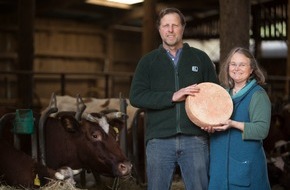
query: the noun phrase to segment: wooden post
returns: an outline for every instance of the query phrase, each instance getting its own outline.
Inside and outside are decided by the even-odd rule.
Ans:
[[[261,22],[261,10],[258,8],[254,9],[256,10],[252,10],[253,16],[253,25],[252,23],[253,29],[253,36],[255,43],[254,50],[254,54],[259,63],[262,58],[262,45],[261,32],[260,30],[262,22],[261,24],[260,20]]]
[[[26,72],[18,75],[18,92],[19,106],[26,108],[30,108],[33,107],[33,76],[28,73],[33,71],[34,49],[34,22],[35,4],[35,0],[18,0],[18,11],[18,65],[17,70]]]
[[[289,86],[290,70],[290,50],[289,45],[290,35],[290,31],[289,27],[287,27],[287,34],[288,48],[287,52],[286,73],[286,79],[285,94],[288,99],[289,93]],[[288,0],[287,11],[288,18],[287,21],[287,26],[289,26],[290,22],[289,16],[290,14],[290,0]]]
[[[143,31],[142,38],[142,53],[143,55],[156,48],[156,44],[158,35],[156,27],[156,0],[145,0],[143,4],[144,11],[143,24],[142,23],[143,28],[142,33]]]
[[[104,73],[109,72],[113,70],[114,58],[114,30],[113,28],[109,28],[107,32],[107,36],[106,51],[106,56],[104,64]],[[105,94],[105,98],[111,97],[113,95],[112,88],[114,78],[108,77],[108,75],[106,75],[105,80],[106,80],[105,83],[106,90]]]
[[[233,47],[239,46],[249,48],[249,44],[250,36],[249,32],[250,30],[250,0],[219,0],[220,6],[220,61],[223,61],[226,56]]]

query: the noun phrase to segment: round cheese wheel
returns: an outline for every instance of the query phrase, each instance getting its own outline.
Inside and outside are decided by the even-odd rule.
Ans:
[[[228,92],[221,86],[214,83],[209,82],[205,82],[197,85],[200,89],[199,93],[197,93],[193,96],[189,96],[186,98],[185,105],[186,112],[190,120],[198,126],[200,127],[204,127],[213,125],[217,125],[229,119],[233,111],[233,103],[231,98]]]

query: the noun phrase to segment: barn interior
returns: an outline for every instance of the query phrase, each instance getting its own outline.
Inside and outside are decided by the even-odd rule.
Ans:
[[[155,26],[155,20],[159,11],[166,7],[176,7],[185,15],[187,23],[184,34],[184,41],[205,51],[211,57],[217,68],[217,73],[220,63],[220,19],[222,14],[220,4],[223,0],[151,0],[139,1],[133,4],[128,4],[106,0],[0,0],[0,105],[4,107],[17,108],[28,108],[37,111],[43,110],[49,103],[51,94],[77,96],[99,98],[128,98],[132,78],[137,64],[141,56],[158,46],[161,42]],[[247,0],[250,4],[250,30],[249,47],[267,73],[267,82],[266,89],[274,106],[273,112],[277,113],[281,112],[281,107],[289,101],[289,86],[290,66],[288,44],[288,28],[289,24],[288,15],[290,9],[289,0]],[[235,11],[240,12],[239,7],[232,7]],[[246,18],[238,18],[242,20]]]
[[[123,97],[128,97],[130,82],[135,68],[140,57],[145,53],[158,46],[160,40],[155,27],[155,19],[158,11],[165,7],[176,7],[183,12],[187,20],[187,24],[184,34],[184,40],[197,47],[205,50],[218,67],[220,57],[219,46],[219,27],[220,9],[218,0],[189,1],[185,0],[174,1],[154,0],[128,5],[102,0],[95,1],[75,0],[65,0],[61,1],[53,0],[0,0],[1,33],[0,62],[1,81],[0,96],[1,104],[16,104],[25,107],[43,107],[54,91],[56,94],[76,96],[77,94],[99,98],[119,97],[121,93]],[[269,76],[268,85],[269,93],[284,97],[288,95],[288,88],[286,84],[288,74],[287,69],[287,0],[250,0],[251,8],[250,46],[261,64],[266,70]],[[258,27],[260,33],[255,33]]]

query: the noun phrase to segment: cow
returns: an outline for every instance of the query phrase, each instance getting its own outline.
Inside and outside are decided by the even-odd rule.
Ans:
[[[280,140],[276,142],[274,147],[271,151],[267,158],[268,162],[268,173],[270,181],[271,186],[274,190],[275,187],[282,187],[282,189],[289,189],[290,187],[290,173],[289,175],[290,169],[290,141]]]
[[[130,174],[132,165],[123,153],[118,144],[112,136],[108,135],[108,130],[103,128],[98,122],[94,122],[84,118],[79,122],[71,115],[64,115],[58,118],[49,117],[46,122],[44,130],[45,130],[46,160],[48,166],[55,169],[65,165],[74,168],[82,168],[95,171],[100,174],[113,177],[118,176],[124,176]]]
[[[6,185],[17,187],[22,187],[29,188],[42,186],[47,184],[51,180],[63,180],[71,184],[71,185],[75,185],[75,180],[74,182],[73,176],[79,173],[82,170],[73,170],[68,167],[63,167],[57,170],[52,169],[45,166],[31,158],[30,156],[21,151],[16,149],[13,145],[2,139],[0,139],[0,150],[1,154],[0,161],[0,183]]]
[[[111,119],[111,113],[118,113],[116,111],[120,110],[121,103],[119,98],[100,99],[92,98],[82,98],[82,102],[87,106],[84,111],[84,115],[90,114],[93,115],[96,113],[103,113],[107,118],[109,123],[111,127],[109,132],[116,137],[116,141],[120,140],[119,139],[119,133],[121,130],[120,126],[122,125],[118,119]],[[134,124],[135,114],[140,110],[130,105],[129,100],[125,99],[127,106],[126,112],[127,118],[127,122],[129,127],[127,129],[128,144],[126,148],[128,149],[128,154],[131,160],[135,160],[136,166],[135,170],[140,170],[136,172],[141,174],[145,164],[144,161],[144,147],[142,146],[144,143],[144,134],[143,127],[138,127],[139,145],[142,147],[137,154],[142,156],[137,157],[141,159],[141,160],[134,158],[137,155],[134,155],[133,150],[132,135],[131,137],[132,131],[132,127]],[[78,102],[77,98],[65,95],[67,96],[56,96],[56,101],[57,107],[59,112],[75,112],[77,105],[78,107]],[[57,117],[58,114],[51,114],[52,117]],[[139,124],[144,125],[140,121]],[[112,112],[113,109],[115,112]],[[141,177],[144,179],[144,176]]]
[[[282,130],[284,134],[285,132],[286,139],[289,140],[290,140],[290,126],[289,128],[290,124],[290,104],[289,102],[284,105],[284,106],[281,114],[284,119],[284,124]]]
[[[85,112],[88,113],[98,113],[105,110],[120,110],[120,105],[121,103],[119,98],[105,98],[101,99],[86,97],[81,98],[86,106]],[[76,111],[77,102],[75,97],[73,97],[68,95],[62,96],[58,96],[57,94],[56,98],[56,102],[57,106],[59,112],[66,111]],[[128,99],[125,99],[127,106],[126,113],[128,116],[127,121],[128,125],[128,129],[132,126],[134,117],[134,115],[138,109],[138,108],[133,107],[130,103]]]
[[[6,106],[0,106],[0,117],[5,114],[8,113],[15,111],[15,108]]]
[[[110,127],[105,130],[109,130],[105,132],[107,133],[111,136],[118,142],[119,142],[119,138],[120,132],[123,128],[124,126],[124,121],[128,118],[127,115],[122,112],[120,112],[116,110],[104,110],[99,113],[84,113],[85,116],[82,116],[85,118],[89,116],[90,117],[96,117],[100,118],[103,117],[104,122],[108,123],[108,124]],[[61,115],[68,114],[76,117],[76,112],[72,111],[63,111],[55,114],[52,116],[57,118],[61,116]],[[90,120],[94,120],[96,119],[92,119]]]
[[[290,145],[290,132],[289,128],[290,122],[290,103],[278,103],[280,104],[275,104],[272,110],[271,123],[269,133],[266,139],[262,142],[265,150],[268,162],[268,172],[270,183],[273,188],[280,186],[286,189],[290,189],[290,182],[289,184],[290,174],[289,176],[290,168]],[[280,109],[274,109],[278,107]]]
[[[285,124],[285,120],[281,114],[278,114],[276,113],[271,115],[271,120],[269,132],[267,137],[264,139],[263,144],[265,150],[267,154],[270,154],[271,152],[275,147],[276,142],[283,140],[287,140],[286,134],[283,130]]]
[[[93,117],[94,121],[84,117],[80,121],[70,114],[64,114],[59,117],[48,117],[45,123],[44,129],[45,149],[45,158],[47,166],[55,170],[64,166],[68,166],[74,169],[78,169],[81,168],[89,170],[105,176],[120,177],[130,175],[132,166],[131,163],[123,153],[119,145],[115,140],[108,132],[110,127],[103,115],[101,118]],[[35,120],[38,121],[40,116],[39,114],[34,113]],[[1,121],[5,123],[5,128],[7,127],[7,123],[11,123],[13,121]],[[7,117],[11,120],[14,117]],[[104,121],[101,125],[99,121]],[[108,128],[104,128],[105,125]]]
[[[272,115],[271,116],[271,121],[269,133],[267,137],[263,142],[264,148],[267,153],[270,153],[275,147],[276,142],[281,141],[289,141],[290,139],[290,127],[289,129],[290,123],[290,104],[288,103],[283,104],[282,102],[282,105],[276,106],[273,107],[277,107],[281,108],[277,111],[273,111]]]
[[[133,163],[134,167],[134,175],[137,179],[137,183],[144,184],[146,184],[146,180],[145,159],[145,135],[144,137],[145,131],[145,122],[144,122],[146,115],[146,110],[140,109],[138,109],[135,114],[132,127],[128,130],[127,139],[127,143],[128,155],[131,159]]]

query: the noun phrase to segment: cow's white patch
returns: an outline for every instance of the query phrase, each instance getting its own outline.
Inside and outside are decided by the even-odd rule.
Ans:
[[[91,115],[92,114],[85,113],[84,112],[83,117],[89,121],[93,122],[97,122],[108,135],[109,131],[109,125],[105,116],[101,117],[102,118],[97,118]]]
[[[109,125],[107,121],[106,117],[102,116],[104,117],[101,117],[99,120],[99,124],[108,135],[109,132]]]
[[[74,180],[74,175],[79,174],[82,170],[83,169],[75,170],[74,170],[69,167],[64,167],[60,169],[55,174],[56,179],[63,180],[64,180],[69,183],[73,185],[77,184],[76,183]]]

